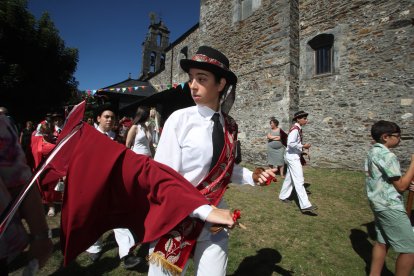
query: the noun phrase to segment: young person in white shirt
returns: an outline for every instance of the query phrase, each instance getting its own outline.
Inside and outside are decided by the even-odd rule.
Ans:
[[[264,184],[268,178],[273,178],[277,169],[260,170],[255,173],[235,163],[237,134],[237,125],[228,113],[234,101],[237,77],[229,68],[229,62],[226,56],[217,50],[207,46],[201,46],[193,58],[181,60],[180,65],[189,75],[189,84],[192,96],[196,105],[176,111],[167,119],[162,132],[154,159],[159,162],[168,165],[182,175],[190,182],[209,200],[211,204],[220,208],[227,208],[222,198],[228,183],[240,183],[254,186]],[[170,234],[151,244],[149,275],[171,275],[171,270],[185,274],[186,264],[190,254],[193,250],[196,275],[214,276],[226,274],[228,244],[228,236],[227,229],[214,234],[209,231],[211,225],[194,219],[185,222],[174,229]],[[212,137],[214,125],[212,118],[215,113],[218,113],[223,134],[224,144],[218,160],[212,162],[214,147]],[[209,205],[204,205],[193,212],[195,218],[205,218],[213,208]]]
[[[300,208],[303,214],[310,215],[317,215],[313,212],[317,209],[317,206],[310,203],[304,185],[304,181],[303,170],[301,161],[303,149],[309,149],[312,145],[308,143],[302,144],[302,127],[308,123],[308,113],[303,111],[299,111],[294,114],[293,120],[295,123],[291,128],[288,135],[287,146],[285,154],[285,161],[287,165],[287,172],[279,195],[279,199],[284,202],[287,203],[294,187],[297,194]]]

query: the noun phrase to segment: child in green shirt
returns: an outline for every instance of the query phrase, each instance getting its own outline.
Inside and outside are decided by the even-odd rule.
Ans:
[[[371,136],[376,142],[368,153],[365,163],[365,169],[367,173],[366,182],[366,189],[371,208],[374,214],[375,220],[375,227],[377,234],[377,241],[373,248],[372,255],[371,270],[370,275],[381,275],[381,272],[389,246],[392,246],[396,252],[400,253],[396,262],[395,275],[410,275],[414,267],[414,233],[409,219],[406,213],[404,206],[402,193],[409,188],[413,189],[410,183],[414,176],[414,154],[412,155],[410,165],[406,173],[402,175],[400,169],[400,165],[395,154],[388,150],[396,147],[400,144],[401,131],[398,125],[392,122],[386,121],[379,121],[371,127]]]

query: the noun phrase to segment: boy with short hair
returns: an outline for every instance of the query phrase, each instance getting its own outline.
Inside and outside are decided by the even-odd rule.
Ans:
[[[389,247],[392,246],[396,252],[400,253],[396,262],[395,275],[410,275],[414,267],[414,233],[411,224],[404,207],[402,192],[408,189],[414,176],[414,154],[412,155],[410,165],[406,173],[402,175],[400,169],[400,165],[395,154],[388,149],[397,147],[400,142],[401,132],[399,127],[396,123],[382,120],[374,124],[371,129],[371,136],[376,142],[369,151],[365,163],[367,195],[375,218],[375,226],[377,234],[377,241],[373,248],[372,255],[371,271],[369,275],[381,275],[381,271],[385,261],[385,257]]]
[[[196,105],[175,111],[165,123],[154,160],[173,168],[199,190],[211,204],[220,208],[226,206],[222,198],[229,182],[252,185],[265,185],[266,179],[275,177],[276,168],[264,170],[258,169],[255,173],[236,164],[236,145],[238,129],[236,122],[228,114],[235,98],[235,90],[237,82],[237,76],[230,70],[228,58],[218,50],[207,46],[200,46],[192,59],[184,59],[180,61],[181,68],[188,73],[191,95]],[[217,233],[210,233],[210,224],[204,222],[205,218],[214,208],[210,206],[205,204],[192,213],[193,220],[184,221],[169,234],[152,243],[151,248],[149,271],[148,275],[165,275],[178,274],[185,275],[186,264],[192,254],[195,265],[195,276],[206,276],[225,275],[226,271],[228,255],[228,231],[224,230]]]

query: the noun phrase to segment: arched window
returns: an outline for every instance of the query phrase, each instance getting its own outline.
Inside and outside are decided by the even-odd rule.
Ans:
[[[165,54],[162,54],[160,58],[160,68],[161,70],[165,68]]]
[[[155,52],[151,52],[150,61],[150,72],[155,72],[156,70],[156,54]]]
[[[158,34],[157,37],[157,46],[161,46],[162,40],[162,34]]]
[[[318,35],[308,42],[309,46],[314,50],[314,61],[315,69],[314,71],[315,75],[328,74],[333,72],[333,50],[334,36],[331,34],[321,34]]]

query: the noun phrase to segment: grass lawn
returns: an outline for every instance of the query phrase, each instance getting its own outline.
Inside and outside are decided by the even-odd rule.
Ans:
[[[287,204],[279,201],[278,196],[282,183],[281,179],[269,186],[261,187],[240,186],[231,184],[225,196],[229,208],[242,210],[241,222],[248,228],[245,230],[237,228],[231,232],[227,275],[365,275],[369,267],[373,238],[373,216],[369,208],[364,189],[364,175],[360,172],[332,169],[318,169],[306,167],[305,172],[305,180],[311,193],[310,198],[312,203],[318,205],[318,216],[302,215],[296,203]],[[83,252],[70,266],[63,268],[59,240],[59,216],[48,218],[49,226],[55,229],[55,250],[46,267],[40,271],[38,275],[146,275],[146,266],[133,270],[125,270],[120,266],[116,243],[111,231],[104,235],[105,253],[97,263],[92,263]],[[393,275],[396,254],[390,249],[383,275]],[[11,265],[11,275],[20,275],[26,254],[22,254]],[[194,275],[191,264],[187,275]],[[136,254],[146,254],[138,249],[136,248]]]

